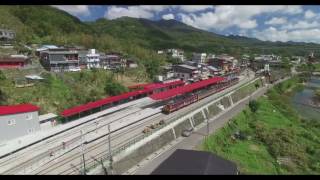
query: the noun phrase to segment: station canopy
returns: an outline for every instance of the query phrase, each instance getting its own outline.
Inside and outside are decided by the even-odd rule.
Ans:
[[[214,77],[209,79],[201,81],[200,81],[183,86],[172,89],[159,93],[151,95],[150,97],[155,100],[164,100],[180,95],[194,91],[205,87],[211,85],[218,83],[226,79],[223,77]]]

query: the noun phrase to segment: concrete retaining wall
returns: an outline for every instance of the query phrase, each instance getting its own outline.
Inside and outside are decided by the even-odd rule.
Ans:
[[[135,165],[142,160],[147,156],[158,150],[162,147],[166,145],[168,143],[174,140],[174,135],[172,130],[169,130],[157,137],[158,138],[153,139],[134,151],[129,155],[125,157],[119,161],[114,163],[114,169],[116,173],[117,174],[121,174],[125,172],[127,170]]]
[[[223,98],[220,100],[220,103],[225,107],[223,108],[227,108],[231,106],[231,102],[230,101],[229,96],[227,96]]]
[[[204,117],[202,112],[201,111],[197,113],[193,116],[194,124],[195,122],[194,126],[198,126],[199,125],[203,122],[204,122]]]
[[[209,114],[209,118],[211,118],[215,116],[221,112],[222,110],[216,105],[219,103],[215,103],[213,104],[209,106],[208,105]]]
[[[180,123],[176,126],[175,125],[174,130],[176,135],[176,139],[177,138],[181,136],[183,131],[186,129],[188,129],[192,127],[191,122],[190,124],[190,120],[189,118],[184,121]]]

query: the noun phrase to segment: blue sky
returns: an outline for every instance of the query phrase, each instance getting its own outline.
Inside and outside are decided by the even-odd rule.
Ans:
[[[152,20],[169,19],[174,19],[194,27],[205,30],[225,35],[239,35],[257,38],[261,40],[277,41],[288,42],[286,41],[305,42],[311,42],[320,43],[320,6],[303,6],[291,5],[287,6],[279,5],[264,6],[254,5],[241,5],[235,6],[223,5],[219,6],[205,5],[152,5],[130,6],[117,6],[77,5],[60,5],[55,7],[65,11],[77,17],[83,21],[93,21],[99,18],[114,19],[125,16],[140,18],[144,18]]]

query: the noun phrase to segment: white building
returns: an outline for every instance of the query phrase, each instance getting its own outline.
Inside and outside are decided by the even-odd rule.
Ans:
[[[20,137],[34,132],[40,130],[38,111],[39,111],[39,107],[36,106],[31,104],[19,104],[21,105],[7,106],[0,106],[0,142],[5,141],[6,141]]]
[[[185,59],[184,55],[184,51],[183,50],[175,49],[169,49],[167,50],[169,54],[172,54],[170,55],[174,58],[176,58],[180,59],[181,62],[182,60],[182,63]]]
[[[158,50],[157,53],[160,54],[164,54],[164,51],[162,50]]]
[[[100,54],[97,54],[95,49],[90,49],[88,53],[87,55],[86,53],[86,61],[87,67],[88,69],[95,68],[100,68]]]
[[[205,53],[193,53],[192,61],[193,61],[199,64],[202,63],[206,63],[207,54]]]

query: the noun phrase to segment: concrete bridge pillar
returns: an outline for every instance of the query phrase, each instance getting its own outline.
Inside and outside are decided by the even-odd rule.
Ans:
[[[230,93],[229,98],[229,100],[232,107],[233,105],[234,104]]]
[[[178,138],[177,137],[174,129],[173,127],[171,128],[174,136],[174,139]]]

